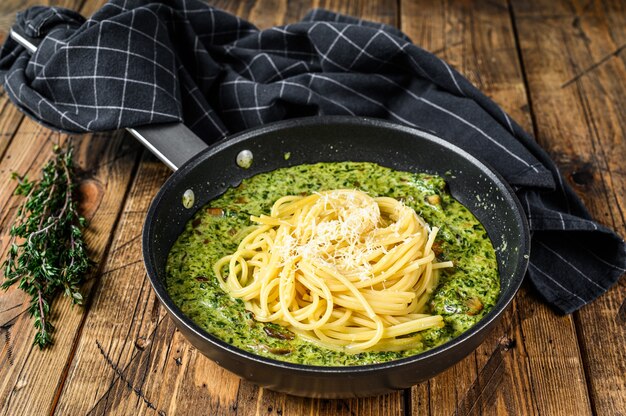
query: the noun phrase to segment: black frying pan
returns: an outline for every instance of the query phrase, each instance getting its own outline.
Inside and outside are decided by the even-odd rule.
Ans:
[[[520,285],[526,270],[530,248],[528,227],[521,206],[510,188],[497,173],[463,150],[429,133],[379,120],[354,117],[332,117],[326,116],[283,121],[248,130],[208,146],[182,124],[137,128],[128,130],[175,171],[163,186],[152,202],[145,221],[142,240],[145,266],[153,288],[179,329],[197,349],[223,367],[263,387],[296,395],[329,398],[368,396],[408,387],[434,376],[464,358],[478,346],[512,300]],[[183,230],[185,225],[202,206],[245,178],[282,167],[310,163],[335,161],[369,161],[398,170],[438,174],[446,178],[452,195],[472,212],[483,224],[496,249],[501,285],[501,294],[494,308],[473,328],[448,343],[412,357],[380,364],[345,367],[323,367],[292,364],[258,356],[234,347],[209,334],[184,315],[168,295],[165,284],[165,265],[170,248]],[[237,165],[237,156],[244,151],[251,151],[254,161],[247,170]],[[32,50],[36,47],[14,31],[11,36]],[[291,153],[287,161],[283,155]]]

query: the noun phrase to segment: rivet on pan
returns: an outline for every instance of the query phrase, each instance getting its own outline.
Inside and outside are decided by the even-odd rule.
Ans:
[[[191,189],[187,189],[183,194],[182,199],[182,203],[185,208],[189,209],[193,207],[195,201],[195,197],[194,193]]]
[[[253,160],[253,155],[251,151],[249,150],[241,150],[243,151],[239,152],[236,158],[236,162],[238,166],[244,169],[248,169],[252,164]]]

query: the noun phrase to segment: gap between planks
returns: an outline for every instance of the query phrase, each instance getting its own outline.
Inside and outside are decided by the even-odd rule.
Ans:
[[[54,392],[53,399],[50,409],[50,414],[53,414],[65,381],[66,376],[74,356],[75,351],[78,344],[86,318],[89,312],[89,308],[92,297],[86,295],[85,311],[82,316],[79,326],[73,339],[71,348],[57,385]],[[12,134],[3,146],[0,156],[0,161],[4,158],[14,139],[19,132],[25,118],[24,113],[20,110],[19,119]],[[116,214],[115,225],[119,219],[132,182],[136,173],[141,152],[137,152],[139,153],[133,164],[131,178],[128,182],[119,210]],[[109,238],[105,246],[105,250],[98,267],[90,271],[91,278],[97,279],[105,262],[112,243],[114,233],[111,233]],[[83,0],[71,8],[82,11],[87,0]],[[14,105],[8,96],[8,92],[4,91],[7,101],[7,106]],[[27,356],[30,356],[34,347],[31,346]],[[71,136],[66,136],[65,140],[72,140]],[[17,378],[19,381],[21,373],[25,367],[23,367]],[[93,292],[95,284],[91,287],[90,292]],[[55,134],[51,131],[49,139]],[[7,343],[7,348],[11,349],[11,345]],[[21,9],[25,8],[22,4]],[[36,159],[37,158],[33,158],[33,163]],[[118,229],[116,224],[115,229]]]
[[[122,215],[133,184],[134,184],[139,166],[145,149],[142,149],[137,153],[127,185],[123,197],[120,202],[120,208],[116,214],[113,226],[102,257],[100,263],[97,268],[92,271],[92,275],[96,282],[90,290],[90,295],[93,295],[97,287],[97,281],[102,274],[107,263],[114,238],[120,226],[119,221]],[[93,296],[87,296],[87,300],[84,306],[85,312],[82,317],[71,347],[70,353],[67,358],[57,386],[54,393],[53,400],[50,409],[49,415],[53,416],[56,410],[57,405],[65,384],[67,376],[82,334],[84,326],[90,311],[90,307],[93,300]],[[132,139],[128,136],[127,141]]]
[[[507,0],[507,4],[514,37],[518,60],[521,70],[525,93],[531,119],[534,139],[537,140],[538,134],[538,122],[532,96],[526,68],[526,63],[524,59],[520,41],[520,37],[514,8],[510,0]],[[575,316],[572,319],[574,324],[573,329],[578,345],[578,357],[582,364],[583,373],[585,380],[586,391],[590,404],[590,409],[593,415],[595,416],[596,412],[592,396],[588,371],[588,366],[581,350],[583,347],[581,342],[580,329]],[[531,383],[532,394],[535,399],[538,399],[534,383]],[[523,335],[523,327],[520,322],[520,329]]]

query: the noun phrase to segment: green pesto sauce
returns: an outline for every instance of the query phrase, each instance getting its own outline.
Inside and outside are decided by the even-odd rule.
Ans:
[[[262,356],[295,363],[324,366],[363,365],[388,361],[414,355],[439,345],[457,336],[475,324],[492,308],[498,297],[500,289],[495,252],[484,228],[474,216],[447,192],[444,180],[437,176],[395,171],[372,163],[342,162],[295,166],[257,175],[243,181],[239,187],[232,188],[200,210],[188,224],[172,248],[167,261],[167,288],[176,305],[189,317],[208,332],[235,346]],[[254,321],[242,302],[225,294],[219,286],[212,270],[213,264],[220,258],[235,251],[244,234],[239,231],[253,224],[249,219],[250,215],[269,214],[271,206],[280,197],[291,194],[304,194],[341,188],[360,189],[374,196],[389,196],[404,201],[432,226],[441,227],[435,245],[439,261],[453,260],[455,267],[440,271],[440,280],[429,305],[432,313],[444,315],[445,327],[421,332],[421,341],[411,349],[399,352],[369,352],[353,354],[325,349],[296,336],[291,340],[275,335],[286,331],[278,326]]]

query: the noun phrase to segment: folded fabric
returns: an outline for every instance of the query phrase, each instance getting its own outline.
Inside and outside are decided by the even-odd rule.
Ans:
[[[72,11],[54,7],[33,7],[18,15],[17,26],[29,36],[43,40],[34,56],[9,38],[0,52],[0,75],[9,98],[26,113],[47,126],[69,132],[103,131],[154,123],[183,121],[208,143],[244,129],[287,118],[322,115],[354,115],[381,118],[427,130],[459,146],[491,165],[515,188],[525,210],[533,234],[529,276],[540,294],[560,312],[571,313],[603,293],[626,271],[626,245],[617,234],[594,221],[545,152],[506,113],[445,62],[411,43],[408,37],[392,27],[319,10],[312,11],[301,22],[260,31],[247,21],[197,1],[178,1],[113,0],[87,20]]]

